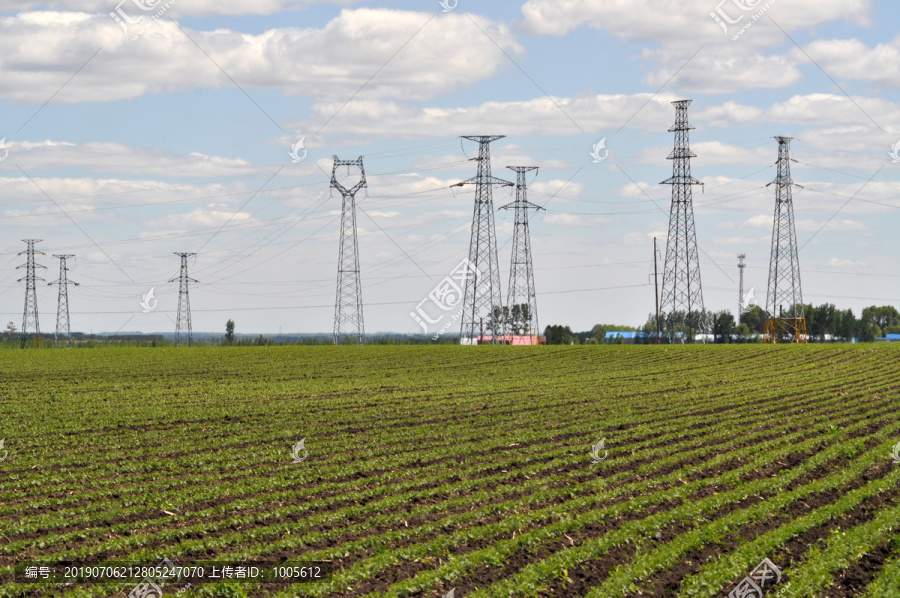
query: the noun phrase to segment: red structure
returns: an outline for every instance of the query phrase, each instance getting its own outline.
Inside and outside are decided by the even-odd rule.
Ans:
[[[532,345],[547,345],[546,336],[528,335],[498,335],[495,343],[492,335],[481,335],[477,337],[477,344],[499,344],[523,346]]]

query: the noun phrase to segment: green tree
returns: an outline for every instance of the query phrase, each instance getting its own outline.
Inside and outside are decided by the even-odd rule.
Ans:
[[[736,329],[734,317],[729,311],[725,310],[715,313],[715,323],[713,333],[715,337],[715,342],[720,343],[731,343],[731,335],[734,334]]]
[[[817,307],[807,306],[806,312],[807,328],[807,332],[812,339],[816,337],[823,343],[826,335],[835,335],[836,315],[837,311],[835,305],[826,303]]]
[[[888,328],[892,328],[900,325],[900,313],[892,306],[871,306],[863,309],[860,319],[860,321],[868,324],[872,324],[878,328],[877,335],[882,336]]]
[[[761,334],[764,332],[765,326],[766,315],[763,309],[759,305],[755,305],[741,313],[739,322],[747,325],[751,332]]]
[[[556,326],[548,326],[545,328],[544,335],[547,339],[547,345],[568,345],[573,343],[574,335],[570,327],[558,325]]]
[[[226,324],[226,329],[225,338],[226,344],[230,346],[234,344],[235,334],[235,324],[233,320],[229,319]]]
[[[492,330],[492,335],[497,335],[504,334],[507,330],[507,324],[511,321],[509,307],[494,305],[490,316],[485,324],[485,328]]]
[[[848,341],[857,336],[859,327],[857,319],[850,308],[846,310],[838,310],[835,312],[834,325],[834,335],[838,338]]]
[[[529,303],[514,304],[511,309],[503,313],[508,313],[508,318],[506,323],[509,334],[522,335],[535,334],[538,332],[530,329],[532,316],[531,316]]]
[[[880,335],[880,329],[873,323],[860,320],[859,322],[858,339],[861,342],[874,342]]]

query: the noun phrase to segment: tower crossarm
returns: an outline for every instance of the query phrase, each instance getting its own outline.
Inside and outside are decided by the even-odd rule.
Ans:
[[[334,161],[331,181],[331,185],[336,189],[344,196],[355,196],[360,189],[367,187],[367,183],[363,160],[363,155],[356,160],[340,160],[337,156],[333,156]],[[361,172],[360,180],[353,187],[347,188],[338,181],[337,176],[337,169],[341,166],[357,166]]]
[[[515,186],[515,183],[492,176],[488,177],[484,177],[483,182],[485,184],[490,184],[499,186],[510,187]],[[467,185],[474,184],[472,185],[483,183],[478,177],[474,177],[450,186],[452,187],[461,187]]]
[[[702,182],[697,179],[690,176],[673,176],[661,182],[660,184],[679,185],[706,185]]]

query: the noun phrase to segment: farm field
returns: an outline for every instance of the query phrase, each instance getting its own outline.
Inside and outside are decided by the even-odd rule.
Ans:
[[[900,347],[867,345],[733,346],[465,347],[283,347],[4,351],[0,362],[0,583],[0,596],[127,596],[135,584],[63,586],[12,582],[13,566],[28,561],[131,561],[154,565],[165,557],[174,561],[331,561],[334,573],[328,581],[303,584],[166,584],[165,596],[445,596],[452,588],[456,598],[499,596],[727,596],[766,558],[779,568],[782,578],[768,580],[765,596],[900,597],[900,466],[890,455],[900,440]],[[291,449],[303,438],[305,451],[296,463]]]

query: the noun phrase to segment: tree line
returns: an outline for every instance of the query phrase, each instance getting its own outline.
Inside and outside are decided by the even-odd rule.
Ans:
[[[810,342],[872,342],[889,334],[900,334],[900,312],[893,306],[872,306],[864,308],[858,318],[851,309],[842,310],[830,303],[820,305],[804,304],[803,309],[805,316],[807,332]],[[681,337],[688,343],[691,337],[698,334],[713,334],[716,343],[747,342],[760,342],[765,329],[766,313],[760,306],[753,305],[737,317],[728,310],[699,312],[691,314],[676,312],[660,315],[660,331],[665,343]],[[548,344],[605,344],[607,331],[640,331],[646,335],[648,342],[655,342],[656,328],[656,314],[650,314],[641,328],[621,325],[598,324],[589,331],[573,332],[569,326],[557,325],[547,326],[544,331]]]

